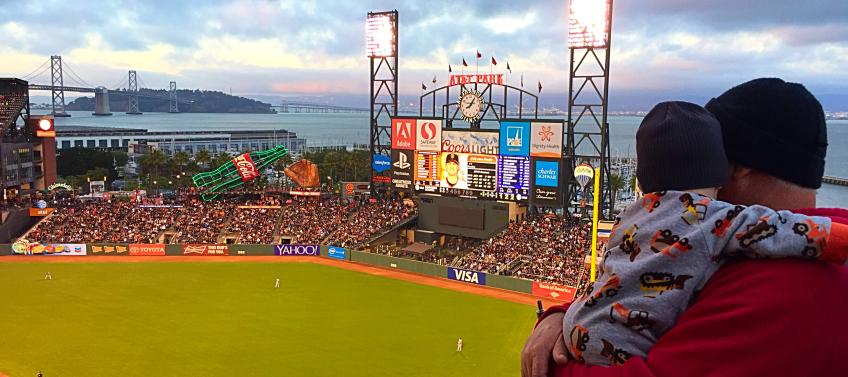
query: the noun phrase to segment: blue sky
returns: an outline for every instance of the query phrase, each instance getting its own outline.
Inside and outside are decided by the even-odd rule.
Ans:
[[[398,9],[400,13],[401,92],[411,97],[419,93],[422,80],[429,82],[435,74],[444,83],[448,63],[456,66],[464,56],[473,65],[475,49],[484,53],[483,64],[494,54],[502,67],[509,61],[515,77],[522,72],[527,83],[543,82],[545,95],[563,96],[567,88],[568,51],[566,42],[567,1],[308,1],[88,1],[0,0],[0,7],[7,16],[0,20],[0,76],[26,76],[54,54],[58,54],[88,83],[110,87],[125,80],[127,69],[135,69],[146,86],[163,88],[174,79],[180,88],[202,88],[256,95],[314,95],[361,96],[367,92],[368,64],[364,49],[364,22],[367,11]],[[760,76],[776,76],[806,84],[816,95],[831,98],[825,107],[835,107],[848,98],[848,0],[807,0],[801,5],[792,0],[737,1],[617,0],[614,9],[611,101],[615,107],[638,107],[655,100],[677,98],[701,100],[715,95],[735,84]],[[47,82],[47,75],[42,75],[39,82]]]

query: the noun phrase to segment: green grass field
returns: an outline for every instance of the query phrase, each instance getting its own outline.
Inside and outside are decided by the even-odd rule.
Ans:
[[[75,376],[518,376],[520,351],[534,322],[533,307],[439,288],[308,263],[0,263],[0,370],[12,377],[33,376],[41,369],[46,377]],[[464,352],[454,352],[458,336],[464,338]],[[273,289],[274,277],[281,277],[282,289]],[[52,272],[53,281],[42,280],[46,271]]]

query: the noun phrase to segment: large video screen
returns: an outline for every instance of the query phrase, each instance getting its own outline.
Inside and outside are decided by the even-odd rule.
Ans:
[[[538,205],[557,205],[561,196],[562,175],[557,171],[553,180],[544,181],[545,186],[532,181],[537,176],[536,165],[537,160],[560,160],[562,156],[562,133],[564,128],[562,120],[503,120],[498,130],[467,130],[442,128],[442,119],[432,118],[396,117],[392,119],[392,174],[394,186],[398,189],[431,194],[528,203],[538,196]],[[546,167],[545,173],[551,173],[546,163],[540,163],[539,167]]]

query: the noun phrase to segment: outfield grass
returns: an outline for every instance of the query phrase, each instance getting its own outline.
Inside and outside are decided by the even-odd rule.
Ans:
[[[534,322],[534,307],[310,263],[0,263],[0,370],[12,377],[33,376],[41,369],[46,377],[69,376],[421,376],[518,376],[520,350]],[[464,341],[463,353],[455,352],[456,339],[461,335]],[[275,277],[281,277],[282,289],[273,289]],[[53,281],[42,280],[46,271],[52,272]]]

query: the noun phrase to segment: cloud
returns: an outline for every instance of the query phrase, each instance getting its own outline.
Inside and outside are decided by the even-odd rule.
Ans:
[[[35,0],[25,2],[0,0],[0,7],[16,15],[13,21],[0,21],[0,31],[10,42],[0,46],[0,76],[25,75],[49,59],[50,54],[59,54],[85,81],[108,86],[125,78],[127,69],[135,69],[147,84],[163,87],[175,79],[180,87],[222,89],[254,94],[353,93],[367,96],[368,64],[363,47],[365,14],[369,11],[398,9],[400,13],[400,90],[403,95],[419,94],[421,80],[429,83],[434,75],[444,83],[448,63],[458,70],[463,56],[474,70],[476,49],[482,52],[480,72],[488,72],[489,56],[496,56],[501,72],[508,60],[514,72],[513,83],[523,74],[529,87],[541,80],[547,93],[565,93],[568,87],[567,0],[545,0],[530,2],[472,0],[464,1],[375,0],[360,2],[337,0],[304,1],[294,0],[206,0],[129,2],[81,0],[70,2]],[[747,79],[767,75],[780,76],[839,93],[848,90],[848,1],[809,0],[799,5],[797,1],[741,2],[737,0],[643,0],[615,2],[611,70],[613,93],[644,91],[709,95]]]

